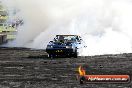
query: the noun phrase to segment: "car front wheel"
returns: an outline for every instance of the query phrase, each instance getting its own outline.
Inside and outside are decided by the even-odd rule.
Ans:
[[[54,58],[56,56],[52,54],[49,54],[48,57],[50,58]]]

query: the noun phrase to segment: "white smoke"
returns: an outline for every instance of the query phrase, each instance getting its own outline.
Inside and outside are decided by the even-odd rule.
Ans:
[[[4,2],[8,8],[19,8],[21,11],[16,16],[23,17],[24,21],[24,26],[19,28],[18,35],[17,33],[17,38],[14,42],[14,46],[24,47],[37,48],[42,49],[40,48],[45,48],[49,41],[53,39],[53,36],[54,38],[56,34],[77,34],[81,36],[85,42],[87,46],[87,47],[82,53],[82,55],[91,55],[108,54],[123,53],[127,53],[132,52],[132,34],[131,36],[132,30],[131,32],[132,24],[132,0],[4,0]]]

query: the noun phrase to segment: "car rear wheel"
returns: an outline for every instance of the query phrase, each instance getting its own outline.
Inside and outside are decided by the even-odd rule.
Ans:
[[[74,58],[77,58],[77,53],[74,53]]]
[[[76,49],[74,54],[74,58],[77,58],[78,56],[77,49]]]

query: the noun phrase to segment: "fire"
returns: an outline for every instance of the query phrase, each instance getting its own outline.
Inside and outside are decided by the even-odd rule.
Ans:
[[[83,69],[80,65],[78,69],[80,76],[84,76],[86,73],[84,69]]]

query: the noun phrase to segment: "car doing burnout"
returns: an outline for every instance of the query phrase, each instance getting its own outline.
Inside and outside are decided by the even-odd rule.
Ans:
[[[47,55],[51,58],[52,57],[58,56],[62,56],[63,55],[77,58],[78,54],[79,54],[78,49],[81,48],[82,44],[82,40],[80,36],[76,35],[56,35],[56,36],[53,41],[50,41],[47,46],[46,48],[46,52],[50,55]]]

